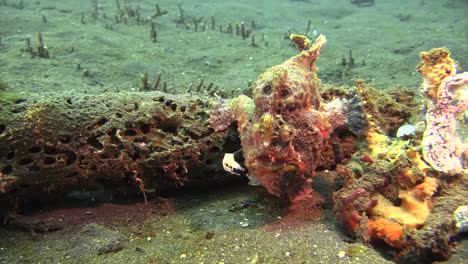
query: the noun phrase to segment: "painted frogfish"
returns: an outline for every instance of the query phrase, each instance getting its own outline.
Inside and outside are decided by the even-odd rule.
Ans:
[[[240,135],[244,159],[249,178],[254,178],[272,194],[278,196],[286,197],[292,200],[301,199],[311,193],[310,183],[320,158],[322,151],[327,144],[329,136],[333,129],[344,124],[346,120],[344,102],[338,99],[324,106],[319,92],[320,80],[318,79],[314,63],[326,41],[325,36],[321,35],[311,44],[307,37],[298,35],[290,35],[300,53],[281,64],[268,69],[257,79],[253,92],[253,99],[243,95],[226,102],[219,103],[211,109],[209,121],[211,126],[217,131],[225,130],[232,122],[237,121],[238,131]],[[239,164],[223,164],[225,168],[239,168]]]

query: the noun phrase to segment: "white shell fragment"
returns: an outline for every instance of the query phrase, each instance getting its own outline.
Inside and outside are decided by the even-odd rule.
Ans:
[[[412,125],[408,124],[401,126],[397,131],[397,135],[395,135],[399,138],[411,136],[414,136],[416,133],[416,127]]]
[[[224,157],[222,162],[224,170],[232,174],[239,175],[241,174],[238,172],[242,172],[245,171],[243,167],[238,163],[235,161],[234,154],[236,153],[225,153]]]

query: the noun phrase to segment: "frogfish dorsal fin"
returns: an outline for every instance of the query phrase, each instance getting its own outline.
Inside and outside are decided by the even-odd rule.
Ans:
[[[295,35],[293,34],[289,37],[295,42],[296,46],[301,52],[300,54],[292,58],[293,61],[303,65],[313,71],[315,61],[318,57],[322,48],[325,44],[327,40],[325,36],[321,34],[317,38],[311,46],[310,41],[306,36],[300,35]]]

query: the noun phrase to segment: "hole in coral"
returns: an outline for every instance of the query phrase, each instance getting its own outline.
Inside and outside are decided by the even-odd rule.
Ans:
[[[131,157],[133,161],[137,161],[135,160],[139,159],[139,153],[137,152],[135,153],[131,156]]]
[[[136,136],[137,134],[137,132],[135,130],[131,129],[127,129],[124,131],[124,135],[127,136]]]
[[[91,131],[102,127],[103,126],[108,122],[108,119],[103,117],[104,118],[101,118],[93,125],[88,129],[91,130]]]
[[[148,140],[144,137],[137,137],[139,138],[135,138],[133,141],[133,142],[138,143],[146,143],[147,141]]]
[[[51,146],[45,146],[44,149],[44,153],[50,155],[56,155],[60,153],[60,151],[58,149]]]
[[[98,120],[97,124],[101,126],[105,125],[108,121],[108,119],[106,118],[102,118]]]
[[[6,130],[6,126],[4,124],[0,124],[0,134],[3,134]]]
[[[21,159],[18,163],[19,165],[24,166],[30,164],[34,161],[33,159],[28,157],[28,158]]]
[[[18,99],[14,101],[15,104],[19,104],[24,102],[27,100],[25,99]]]
[[[67,166],[73,165],[76,162],[77,158],[76,154],[74,152],[70,151],[66,151],[65,154],[67,157]]]
[[[108,159],[112,157],[107,153],[102,153],[99,155],[101,159]]]
[[[51,165],[55,163],[56,163],[56,159],[53,157],[46,157],[43,162],[45,166],[46,165]]]
[[[94,148],[98,150],[102,150],[104,146],[103,145],[98,139],[98,136],[93,136],[89,138],[88,137],[87,143],[91,145]]]
[[[286,106],[286,110],[290,112],[292,112],[296,109],[295,106],[296,108],[295,104],[289,104]]]
[[[27,150],[31,153],[38,153],[42,151],[42,148],[39,146],[34,146],[32,147],[31,147]]]
[[[403,199],[398,199],[400,198],[393,200],[392,203],[393,205],[398,207],[401,206],[402,200]]]
[[[199,132],[201,131],[193,131],[189,130],[188,133],[188,135],[192,138],[196,140],[202,138],[203,135]]]
[[[124,116],[120,113],[116,113],[115,115],[117,118],[121,118]]]
[[[71,139],[72,140],[71,136],[67,135],[62,135],[59,137],[59,141],[63,144],[67,144],[71,143]]]
[[[170,105],[171,109],[174,111],[176,111],[177,108],[177,104],[174,103]]]
[[[134,128],[135,126],[133,122],[127,121],[124,123],[125,128],[128,128],[126,129],[130,128]]]
[[[116,128],[112,128],[108,131],[107,135],[108,133],[109,138],[109,142],[113,144],[120,144],[122,143],[120,139],[119,138],[118,136],[117,138],[117,130]]]
[[[186,108],[185,106],[181,106],[180,109],[181,112],[185,112]]]
[[[67,99],[66,102],[71,105],[72,104],[72,100],[71,99]]]
[[[146,134],[150,132],[151,126],[149,124],[143,123],[141,124],[140,125],[140,129],[142,132],[142,133]]]
[[[271,83],[268,83],[264,85],[262,89],[262,93],[266,95],[268,95],[272,92],[272,88]]]

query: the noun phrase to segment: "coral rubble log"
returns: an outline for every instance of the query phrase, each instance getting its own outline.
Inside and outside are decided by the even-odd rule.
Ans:
[[[213,155],[214,150],[221,150],[226,132],[215,132],[205,125],[209,98],[187,94],[171,95],[158,92],[138,93],[119,92],[96,95],[55,94],[41,95],[34,94],[24,95],[4,93],[0,100],[2,111],[0,115],[0,122],[2,129],[0,133],[0,203],[4,209],[10,206],[21,207],[29,201],[38,200],[50,201],[59,195],[76,190],[84,190],[93,191],[107,188],[115,191],[120,188],[144,192],[143,188],[160,190],[180,186],[187,180],[199,180],[212,183],[216,179],[203,179],[217,167],[205,166],[207,160],[212,164],[220,164],[222,154]],[[205,167],[196,171],[190,169],[201,166]]]

